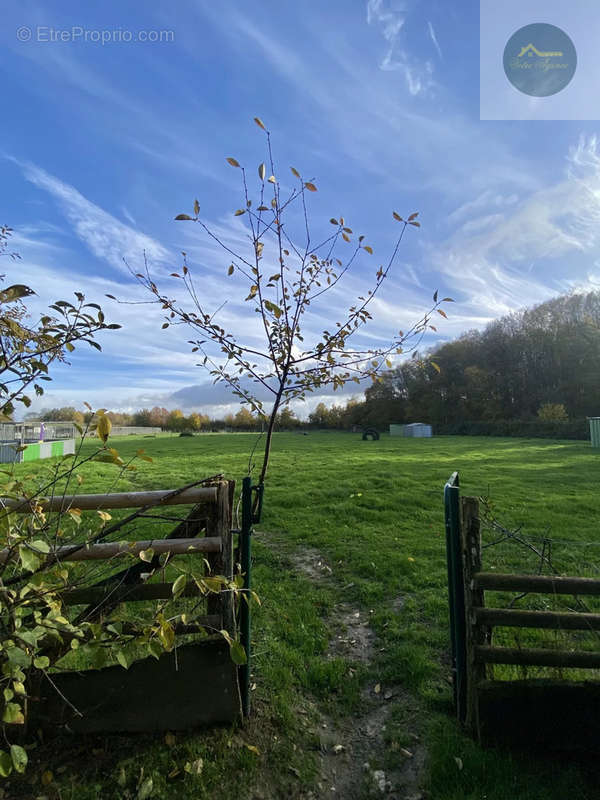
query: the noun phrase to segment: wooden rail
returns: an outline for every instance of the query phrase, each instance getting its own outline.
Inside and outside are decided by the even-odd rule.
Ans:
[[[556,650],[539,648],[517,648],[486,646],[475,646],[474,651],[476,659],[481,663],[504,664],[572,668],[585,668],[595,669],[600,668],[600,652]]]
[[[526,592],[552,594],[571,594],[600,595],[600,579],[576,577],[530,575],[521,575],[486,572],[477,572],[472,576],[475,588],[484,590]]]
[[[152,549],[155,555],[161,555],[166,553],[179,554],[210,553],[220,553],[222,546],[221,537],[204,537],[191,539],[174,539],[146,540],[134,542],[125,542],[103,543],[88,545],[76,545],[60,547],[46,554],[40,552],[39,555],[49,558],[54,558],[59,561],[80,561],[109,559],[118,556],[128,555],[137,556],[143,551]],[[16,559],[18,555],[14,548],[0,550],[0,564],[11,558]]]
[[[600,613],[539,611],[475,607],[473,611],[476,624],[493,627],[499,626],[504,627],[517,627],[564,630],[600,630]]]
[[[65,605],[100,604],[109,599],[113,603],[136,601],[145,601],[172,598],[172,583],[162,582],[158,583],[135,584],[131,585],[116,583],[78,589],[68,590],[62,593],[61,597]],[[189,582],[178,597],[185,597],[199,596],[201,592],[195,582]]]
[[[138,508],[146,506],[165,505],[197,504],[202,502],[215,503],[217,499],[217,487],[193,487],[176,494],[171,491],[165,490],[105,494],[84,494],[59,496],[51,498],[45,497],[30,500],[26,498],[15,499],[9,498],[0,498],[0,507],[19,513],[30,513],[32,503],[41,505],[44,511],[53,512],[62,512],[72,508],[88,510]]]
[[[467,640],[472,673],[470,683],[472,692],[485,676],[484,664],[506,664],[550,667],[600,669],[600,652],[594,652],[528,648],[495,647],[485,643],[486,637],[490,638],[493,627],[517,627],[562,630],[600,630],[600,614],[577,612],[562,612],[491,608],[486,608],[484,604],[484,591],[502,591],[570,595],[600,595],[600,579],[573,577],[507,574],[475,571],[464,578],[471,588],[465,591],[468,628],[471,633]],[[473,523],[477,501],[472,498],[463,498],[463,518]],[[468,541],[472,552],[480,550],[479,529],[476,524],[477,534]]]

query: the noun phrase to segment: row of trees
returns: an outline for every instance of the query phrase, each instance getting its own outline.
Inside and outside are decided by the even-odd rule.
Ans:
[[[172,432],[221,430],[226,429],[245,431],[263,430],[264,423],[256,414],[252,414],[247,407],[241,407],[235,414],[229,413],[222,417],[212,418],[205,414],[193,412],[186,416],[180,408],[171,410],[156,406],[150,409],[141,409],[132,413],[108,411],[106,415],[114,426],[130,426],[159,427],[166,431]],[[285,406],[276,417],[276,428],[280,430],[293,430],[300,427],[339,428],[351,427],[356,422],[348,420],[348,413],[350,409],[362,407],[363,403],[353,400],[344,408],[335,405],[328,409],[323,402],[308,416],[308,421],[298,418],[293,410]],[[24,419],[46,421],[73,421],[83,425],[91,421],[93,413],[89,411],[79,410],[72,406],[45,409],[40,413],[28,413]]]
[[[422,421],[442,427],[468,421],[509,421],[581,419],[600,414],[600,291],[585,294],[561,296],[530,309],[512,314],[491,323],[482,331],[470,331],[455,340],[438,346],[430,351],[426,360],[415,358],[383,374],[380,380],[365,391],[365,401],[327,408],[321,403],[310,417],[322,427],[349,428],[355,425],[373,425],[384,429],[391,423]]]
[[[344,406],[328,408],[320,404],[310,418],[322,427],[349,428],[355,425],[373,425],[384,428],[391,423],[422,421],[443,426],[469,421],[528,420],[562,421],[600,415],[600,291],[585,294],[561,296],[530,309],[512,314],[491,323],[482,331],[471,331],[430,351],[426,360],[415,358],[383,374],[380,380],[366,390],[364,402],[351,401]]]
[[[108,411],[106,415],[114,426],[128,426],[159,427],[166,431],[177,432],[192,431],[192,432],[227,429],[242,430],[261,430],[261,421],[244,406],[235,414],[228,414],[220,418],[211,418],[205,414],[194,412],[187,415],[180,409],[169,410],[163,407],[156,406],[150,409],[141,409],[132,413]],[[91,411],[78,410],[70,405],[57,408],[49,408],[40,413],[26,414],[25,419],[47,421],[73,421],[83,425],[91,421],[93,415]],[[289,409],[284,409],[278,417],[279,424],[287,429],[301,423]]]
[[[448,424],[468,420],[525,420],[535,418],[546,404],[565,407],[567,416],[574,419],[598,415],[600,407],[600,291],[585,294],[561,296],[530,309],[512,314],[491,323],[482,331],[471,331],[453,341],[437,347],[429,356],[440,368],[439,372],[430,364],[409,363],[391,373],[378,391],[395,405],[401,419],[416,416],[432,423]]]
[[[287,406],[278,412],[275,429],[288,430],[303,426],[344,430],[370,425],[384,429],[391,423],[422,421],[441,426],[470,421],[523,420],[539,419],[560,421],[598,415],[600,408],[600,291],[586,294],[564,296],[493,322],[482,331],[471,331],[430,351],[427,359],[415,358],[381,375],[364,393],[364,399],[351,399],[346,404],[328,406],[320,402],[305,422],[300,420]],[[111,412],[112,424],[154,426],[173,431],[222,429],[261,430],[261,421],[246,408],[217,420],[196,412],[185,416],[182,411],[155,407],[130,414]],[[46,410],[41,419],[87,421],[86,414],[71,408]]]

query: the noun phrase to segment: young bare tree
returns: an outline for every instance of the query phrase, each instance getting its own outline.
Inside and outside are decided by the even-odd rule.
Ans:
[[[218,244],[226,257],[224,268],[228,276],[242,276],[245,299],[257,315],[261,329],[262,347],[243,340],[237,331],[221,326],[217,310],[206,306],[199,283],[195,280],[184,252],[182,270],[171,274],[185,285],[188,305],[162,292],[145,263],[145,271],[133,274],[167,314],[163,329],[172,324],[186,324],[192,333],[192,352],[199,352],[215,381],[225,381],[239,399],[266,420],[266,437],[259,484],[266,478],[274,426],[280,409],[327,385],[337,390],[350,381],[360,384],[366,378],[376,381],[381,370],[392,366],[391,357],[414,350],[427,329],[435,329],[430,320],[434,312],[446,317],[441,305],[452,298],[439,299],[436,290],[430,307],[408,330],[391,333],[384,344],[369,347],[361,333],[372,318],[372,304],[393,268],[407,226],[419,227],[417,211],[404,217],[394,211],[391,216],[401,226],[388,259],[375,268],[371,285],[344,309],[329,328],[315,333],[310,323],[322,314],[331,319],[333,294],[338,297],[344,280],[365,255],[370,258],[375,254],[363,235],[356,236],[343,217],[330,218],[331,232],[316,238],[308,211],[308,196],[318,191],[313,179],[307,180],[295,167],[290,167],[295,185],[287,190],[276,169],[269,132],[259,117],[253,120],[266,135],[266,161],[259,164],[256,198],[250,196],[248,171],[233,157],[226,158],[229,165],[240,171],[242,202],[233,216],[245,218],[249,246],[242,252],[236,250],[201,217],[198,199],[194,202],[193,215],[179,214],[175,219],[197,223],[211,242]],[[294,229],[294,211],[301,224],[301,237]],[[270,398],[268,405],[258,396],[266,393]]]

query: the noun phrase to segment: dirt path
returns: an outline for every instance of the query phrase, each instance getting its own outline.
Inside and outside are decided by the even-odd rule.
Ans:
[[[384,686],[374,682],[363,689],[360,710],[350,717],[334,718],[316,705],[315,709],[320,743],[320,778],[317,785],[318,793],[308,792],[305,800],[316,800],[322,798],[341,798],[351,800],[368,797],[385,797],[389,800],[425,800],[425,795],[420,788],[426,754],[426,750],[417,731],[411,732],[411,745],[407,747],[391,747],[395,755],[394,766],[384,771],[381,767],[390,744],[385,742],[386,723],[395,704],[402,703],[412,707],[414,703],[402,686]],[[340,657],[363,664],[372,663],[377,646],[376,636],[369,623],[368,614],[347,602],[342,602],[335,605],[329,620],[332,636],[326,658]],[[298,571],[315,583],[339,588],[332,568],[317,549],[304,546],[301,551],[285,553]],[[261,540],[268,544],[283,544],[277,536],[260,533]]]

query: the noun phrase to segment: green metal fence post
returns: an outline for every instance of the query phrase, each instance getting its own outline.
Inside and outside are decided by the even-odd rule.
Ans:
[[[594,448],[600,448],[600,417],[590,417],[589,420],[590,434],[591,446]]]
[[[445,484],[444,493],[446,539],[450,624],[454,698],[457,716],[462,723],[465,719],[467,681],[466,668],[466,637],[463,572],[460,533],[459,477],[456,471]]]
[[[241,567],[244,578],[243,592],[245,597],[241,600],[240,615],[240,639],[246,655],[246,663],[239,668],[239,674],[243,716],[248,718],[250,711],[250,681],[251,659],[251,605],[252,565],[251,540],[253,531],[252,526],[260,521],[262,510],[264,487],[263,483],[253,487],[251,477],[245,477],[242,484],[242,525],[239,534],[239,542]],[[256,506],[253,510],[253,492],[256,492]]]

